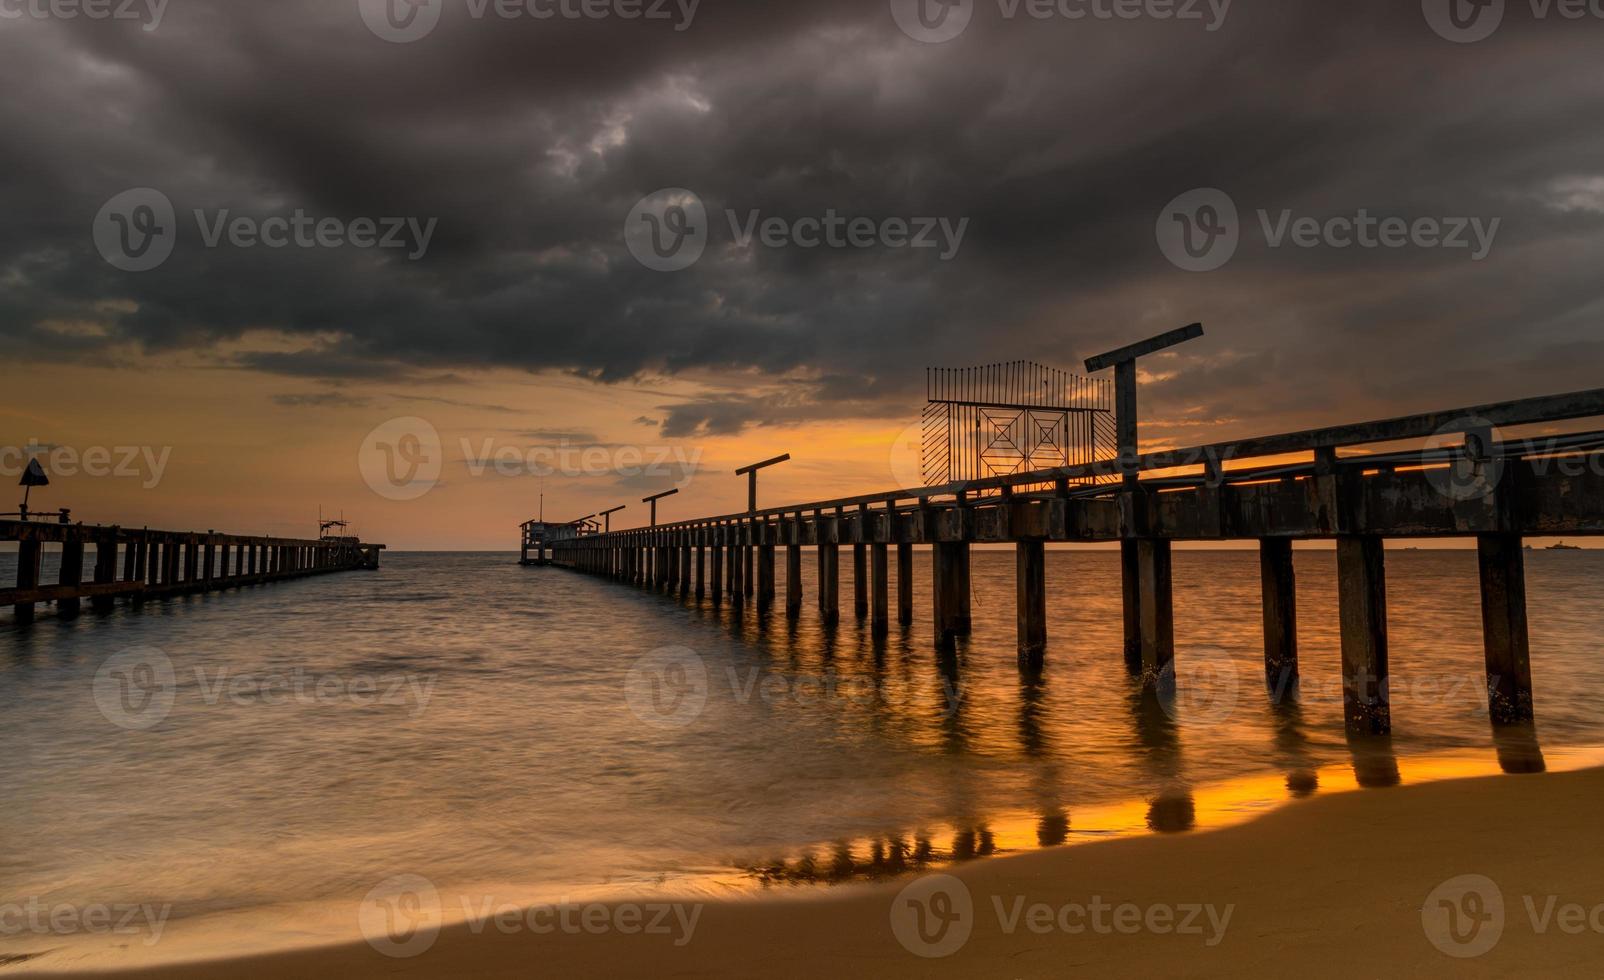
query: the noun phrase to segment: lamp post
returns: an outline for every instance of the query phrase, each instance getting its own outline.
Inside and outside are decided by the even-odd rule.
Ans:
[[[747,466],[735,471],[737,475],[746,475],[748,479],[748,513],[755,513],[757,509],[757,476],[759,470],[791,460],[789,453],[780,456]]]
[[[677,488],[651,496],[642,499],[642,502],[650,505],[650,525],[654,527],[657,523],[657,501],[663,498],[674,495],[679,493],[679,489]]]
[[[767,527],[755,534],[758,554],[756,563],[751,561],[751,551],[749,546],[743,546],[737,560],[743,565],[744,594],[752,594],[755,588],[759,609],[764,611],[771,604],[774,594],[774,544],[767,540]],[[790,454],[784,454],[737,470],[735,474],[748,476],[748,514],[755,516],[757,509],[757,479],[759,470],[791,460]],[[757,525],[753,522],[752,526],[756,532]],[[754,584],[754,570],[757,574]]]

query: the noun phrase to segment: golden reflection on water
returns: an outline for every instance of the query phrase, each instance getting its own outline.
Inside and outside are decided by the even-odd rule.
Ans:
[[[1241,778],[1191,789],[1172,786],[1147,799],[1077,808],[1073,816],[1061,809],[1001,814],[973,827],[940,824],[886,837],[860,837],[806,850],[772,864],[747,868],[747,877],[761,889],[778,884],[833,884],[878,879],[943,867],[977,858],[1161,833],[1216,830],[1239,825],[1284,805],[1316,795],[1497,775],[1576,770],[1604,765],[1604,746],[1564,748],[1544,754],[1530,725],[1496,731],[1497,756],[1468,752],[1402,759],[1393,753],[1390,738],[1351,739],[1352,762]]]

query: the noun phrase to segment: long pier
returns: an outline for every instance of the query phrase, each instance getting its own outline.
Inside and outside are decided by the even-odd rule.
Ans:
[[[15,589],[0,589],[0,607],[13,606],[17,624],[32,622],[39,603],[54,603],[58,617],[78,616],[86,598],[97,611],[111,608],[119,598],[135,602],[358,569],[376,569],[383,546],[345,537],[306,539],[253,536],[0,520],[0,542],[17,542],[18,563]],[[60,544],[61,558],[56,584],[40,584],[44,545]],[[84,581],[86,554],[93,547],[92,580]]]
[[[1604,415],[1604,388],[1144,454],[1136,453],[1134,358],[1166,345],[1157,337],[1087,364],[1116,367],[1120,453],[1096,462],[769,508],[613,532],[587,527],[550,545],[555,564],[648,588],[719,602],[754,600],[760,613],[775,604],[775,561],[781,548],[786,562],[784,613],[796,619],[803,606],[803,547],[816,549],[816,600],[825,625],[839,622],[839,550],[851,547],[856,570],[854,608],[878,637],[913,620],[912,565],[916,545],[932,553],[934,635],[941,650],[970,632],[970,547],[1012,543],[1016,549],[1018,648],[1022,668],[1040,668],[1047,648],[1045,544],[1118,542],[1121,546],[1125,660],[1129,670],[1154,690],[1174,683],[1173,542],[1257,541],[1261,557],[1265,678],[1274,686],[1296,679],[1299,669],[1292,543],[1301,540],[1335,540],[1346,724],[1351,733],[1386,734],[1391,728],[1384,540],[1456,537],[1477,539],[1490,713],[1496,723],[1520,723],[1534,717],[1522,538],[1604,534],[1604,430],[1496,441],[1495,427],[1544,425]],[[1422,440],[1417,449],[1344,455],[1344,450]],[[898,573],[894,605],[889,573],[893,552]]]

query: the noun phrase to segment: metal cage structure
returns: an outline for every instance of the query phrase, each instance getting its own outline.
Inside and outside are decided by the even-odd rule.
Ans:
[[[1117,435],[1112,381],[1081,376],[1030,361],[1012,361],[966,368],[927,368],[927,401],[922,418],[921,471],[926,485],[938,485],[1111,459],[1117,456]]]

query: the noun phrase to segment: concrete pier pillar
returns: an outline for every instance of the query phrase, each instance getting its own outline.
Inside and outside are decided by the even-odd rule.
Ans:
[[[907,626],[912,624],[914,619],[913,596],[914,575],[913,570],[913,545],[909,543],[897,543],[898,611],[898,625]]]
[[[802,562],[801,545],[789,542],[786,546],[786,614],[788,618],[794,620],[800,617],[803,599],[802,588]]]
[[[1260,556],[1264,654],[1267,684],[1278,696],[1288,690],[1299,675],[1296,606],[1296,591],[1292,541],[1285,538],[1268,538],[1260,540]]]
[[[870,545],[871,557],[871,634],[878,637],[889,635],[889,560],[888,545],[883,542],[876,542]]]
[[[1145,686],[1156,687],[1163,681],[1174,657],[1172,584],[1172,543],[1166,539],[1141,539],[1137,542],[1141,646],[1141,675]]]
[[[1497,533],[1478,536],[1478,548],[1484,643],[1490,716],[1495,724],[1513,724],[1531,721],[1534,716],[1522,540],[1519,534]]]
[[[1337,539],[1338,579],[1346,730],[1355,734],[1383,735],[1390,733],[1390,707],[1388,697],[1388,643],[1384,546],[1381,537],[1346,535]]]
[[[770,529],[766,526],[761,528],[764,541],[756,548],[757,575],[756,592],[757,604],[760,611],[771,608],[775,595],[775,546],[769,539]]]
[[[817,546],[818,568],[818,601],[822,622],[828,626],[835,626],[839,620],[839,547],[836,543],[821,541]]]
[[[17,589],[35,589],[39,584],[39,578],[42,561],[42,544],[37,541],[19,541],[16,585]],[[33,622],[35,618],[35,602],[14,604],[14,619],[17,624],[24,624]]]
[[[62,546],[61,559],[58,574],[58,584],[76,586],[82,583],[84,566],[85,548],[84,541],[65,541]],[[77,598],[59,599],[56,604],[57,614],[59,618],[70,618],[79,615],[81,611],[81,600]]]
[[[694,575],[694,597],[699,600],[705,597],[706,569],[706,551],[701,532],[697,531],[697,544],[694,549],[695,554],[694,559],[695,570]]]
[[[1016,548],[1016,609],[1018,654],[1020,666],[1032,669],[1042,667],[1047,641],[1045,563],[1045,550],[1044,541],[1017,541]]]
[[[716,606],[722,605],[724,592],[723,569],[724,548],[720,529],[714,528],[712,532],[714,536],[709,549],[710,555],[710,574],[709,593],[712,603]]]
[[[867,617],[869,612],[868,591],[868,576],[866,558],[866,545],[861,541],[853,544],[854,604],[854,614],[859,620]],[[860,528],[862,519],[860,516]]]
[[[1140,593],[1140,566],[1138,552],[1138,542],[1134,539],[1123,539],[1121,543],[1121,573],[1124,643],[1124,656],[1127,668],[1133,674],[1140,674],[1142,669],[1142,623]]]
[[[968,635],[971,631],[971,604],[970,549],[968,542],[936,542],[932,551],[935,634],[938,647],[946,648],[958,636]]]
[[[680,542],[676,548],[680,562],[677,578],[678,592],[681,597],[689,597],[691,590],[693,552],[683,532],[680,532]]]
[[[111,584],[117,582],[118,566],[118,548],[116,531],[114,530],[96,539],[96,557],[93,580],[97,584]],[[91,608],[97,611],[105,611],[115,607],[115,598],[111,596],[96,596],[91,601]]]

